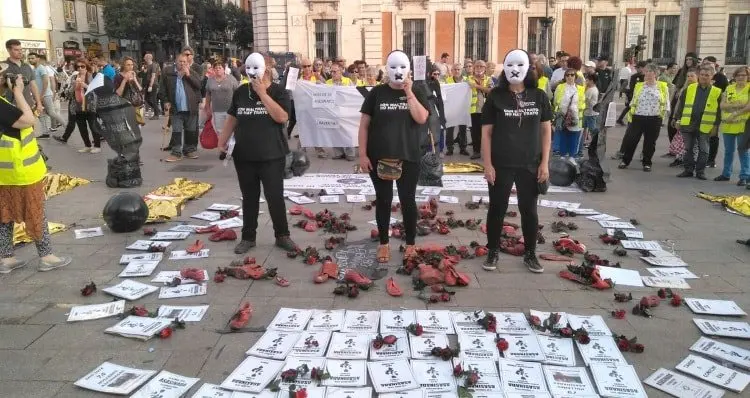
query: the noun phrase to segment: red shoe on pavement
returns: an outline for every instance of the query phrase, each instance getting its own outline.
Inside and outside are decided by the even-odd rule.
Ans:
[[[393,278],[392,277],[388,279],[386,286],[386,290],[388,294],[394,297],[397,297],[402,296],[403,293],[401,289],[397,284]]]
[[[183,268],[180,272],[180,276],[183,278],[195,280],[197,282],[201,282],[205,279],[204,277],[205,275],[204,270],[196,268]]]
[[[235,330],[242,329],[248,324],[253,312],[253,310],[249,302],[246,302],[232,317],[230,321],[230,329]]]
[[[219,232],[220,228],[216,225],[200,228],[198,228],[194,231],[198,234],[213,233]]]
[[[224,229],[211,235],[209,238],[210,241],[217,242],[226,240],[230,240],[233,241],[237,239],[237,235],[235,231],[231,229]]]
[[[361,288],[367,289],[371,286],[373,282],[368,278],[359,272],[354,270],[349,269],[345,274],[344,279],[347,282],[353,283],[357,285]]]

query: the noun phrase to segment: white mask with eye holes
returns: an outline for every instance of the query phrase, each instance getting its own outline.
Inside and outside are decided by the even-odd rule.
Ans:
[[[406,78],[408,77],[410,69],[410,62],[407,55],[400,51],[394,51],[387,58],[386,64],[389,81],[398,84],[403,84]]]
[[[245,68],[247,76],[251,79],[262,78],[265,74],[266,69],[265,60],[262,54],[256,53],[251,53],[247,58],[245,62]]]
[[[503,65],[504,73],[508,81],[512,84],[518,84],[523,83],[528,73],[530,67],[530,63],[528,55],[524,50],[516,49],[509,52],[506,56]]]

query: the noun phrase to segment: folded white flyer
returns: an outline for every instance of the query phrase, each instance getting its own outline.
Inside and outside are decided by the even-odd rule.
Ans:
[[[155,397],[164,398],[180,398],[201,379],[197,378],[192,378],[179,375],[163,370],[142,387],[134,394],[129,398],[151,398]]]
[[[617,229],[636,229],[636,228],[633,224],[629,222],[619,221],[615,221],[599,220],[598,222],[601,227],[603,228],[610,229],[608,228]]]
[[[651,287],[663,288],[682,289],[690,289],[689,284],[683,278],[669,277],[661,277],[641,276],[642,280],[645,285]]]
[[[442,203],[457,204],[459,203],[459,198],[455,196],[444,195],[440,195],[438,200]]]
[[[363,203],[367,201],[367,200],[365,195],[346,195],[346,199],[348,203]]]
[[[124,337],[142,340],[148,340],[165,328],[170,326],[173,320],[166,318],[157,318],[134,316],[131,315],[121,321],[112,327],[105,329],[105,333],[117,334]]]
[[[328,379],[323,380],[323,385],[328,386],[353,387],[365,386],[367,382],[366,360],[348,360],[328,359],[326,362],[326,369],[330,376]],[[329,395],[330,397],[330,388]]]
[[[223,389],[217,385],[208,383],[204,383],[192,396],[191,398],[232,398],[232,391],[227,390]],[[276,398],[274,397],[265,397],[268,398]]]
[[[203,278],[200,282],[192,279],[186,278],[182,278],[180,271],[161,271],[150,281],[153,283],[171,283],[175,278],[179,278],[181,284],[192,284],[201,283],[209,279],[208,272],[207,270],[203,270]]]
[[[662,250],[661,246],[658,241],[636,240],[622,240],[620,243],[623,248],[630,250]]]
[[[306,204],[316,203],[315,200],[303,195],[298,195],[300,196],[288,196],[287,199],[288,199],[294,203],[299,205]]]
[[[121,277],[137,277],[150,276],[158,265],[160,261],[156,260],[133,260],[128,263],[118,276]]]
[[[721,398],[725,393],[721,390],[675,372],[660,367],[659,369],[643,381],[647,385],[673,396],[680,398]]]
[[[102,289],[102,291],[113,296],[125,299],[131,301],[139,299],[158,290],[158,287],[146,284],[129,279],[125,279],[116,285]]]
[[[220,219],[221,217],[220,213],[212,211],[204,211],[199,213],[192,216],[191,217],[191,218],[198,219],[206,221],[216,221]]]
[[[634,230],[622,229],[618,230],[620,231],[629,239],[644,239],[644,235],[642,231]],[[617,230],[613,228],[608,228],[607,230],[606,228],[606,233],[611,236],[615,234]]]
[[[314,310],[306,329],[308,331],[338,331],[342,329],[344,324],[344,320],[345,310],[341,309],[335,310]]]
[[[129,250],[148,251],[151,247],[158,248],[166,248],[172,243],[168,241],[139,240],[138,240],[125,248]]]
[[[279,360],[284,360],[300,338],[300,332],[289,332],[274,330],[267,330],[258,340],[246,353],[247,355]]]
[[[405,360],[410,358],[409,340],[406,332],[402,331],[400,332],[394,332],[383,334],[382,337],[393,336],[397,337],[396,343],[391,345],[385,344],[380,348],[376,349],[373,344],[369,344],[369,356],[371,361],[392,360],[403,359]]]
[[[278,376],[279,381],[279,385],[282,391],[288,391],[291,385],[295,385],[297,389],[318,386],[318,381],[311,378],[311,373],[312,369],[317,368],[321,370],[325,369],[326,358],[318,357],[295,357],[289,356],[286,360],[285,364],[282,368],[282,372],[286,369],[297,369],[305,365],[310,370],[303,375],[298,375],[294,381],[290,382],[285,381]]]
[[[210,249],[203,249],[196,253],[189,253],[185,250],[178,250],[172,251],[171,250],[169,260],[186,260],[207,258],[209,255]]]
[[[490,312],[495,316],[497,324],[496,329],[497,333],[506,334],[532,334],[534,332],[531,326],[528,322],[524,313],[520,312]]]
[[[496,360],[500,357],[495,340],[495,336],[486,333],[473,335],[462,333],[458,335],[458,343],[461,348],[460,352],[461,358],[472,360]],[[532,347],[528,347],[521,344],[520,347],[535,349]],[[536,349],[541,353],[539,350],[538,343],[536,343]],[[534,338],[534,342],[536,342],[534,336],[528,336]]]
[[[219,211],[217,212],[233,210],[238,210],[242,207],[240,205],[224,204],[219,203],[215,203],[205,209],[211,211]]]
[[[436,347],[443,348],[449,345],[447,336],[443,334],[424,333],[418,337],[409,333],[409,338],[411,355],[413,359],[430,359],[435,357],[431,353],[432,349]]]
[[[479,377],[479,379],[476,384],[468,388],[473,397],[477,397],[476,393],[498,393],[502,395],[502,385],[500,381],[497,365],[496,361],[488,360],[480,360],[454,359],[454,366],[460,364],[462,371],[476,371]],[[464,386],[466,381],[464,376],[457,378],[457,385]]]
[[[304,330],[313,313],[313,310],[307,309],[281,308],[267,328],[270,329],[300,332]]]
[[[750,382],[749,375],[720,365],[708,359],[690,354],[674,368],[675,369],[721,387],[741,394]]]
[[[186,322],[197,322],[202,320],[209,307],[208,305],[198,306],[177,306],[161,305],[158,310],[158,317],[173,319],[177,319]]]
[[[576,361],[573,340],[569,338],[561,338],[542,335],[538,335],[537,338],[541,347],[544,357],[543,361],[545,364],[575,367]]]
[[[416,310],[416,322],[420,324],[425,332],[448,334],[455,334],[451,317],[450,311],[446,310]]]
[[[325,188],[325,191],[326,195],[342,195],[346,194],[345,190],[343,188],[339,188],[335,187],[333,188]]]
[[[77,386],[86,389],[110,394],[125,395],[129,394],[158,372],[151,370],[144,370],[126,367],[118,365],[109,362],[105,362],[73,384]]]
[[[415,323],[416,316],[413,310],[381,310],[380,321],[380,333],[386,334],[396,332],[403,332],[411,324]]]
[[[651,265],[655,266],[668,267],[686,267],[689,265],[680,258],[676,256],[662,256],[656,257],[651,256],[647,257],[639,257],[644,261]]]
[[[241,228],[244,224],[243,218],[238,216],[227,219],[214,221],[210,222],[210,225],[216,226],[222,229]],[[262,210],[259,214],[263,214]]]
[[[79,229],[74,230],[75,239],[82,239],[94,237],[103,236],[104,235],[101,227],[93,227],[95,228]]]
[[[465,333],[468,334],[490,334],[494,337],[494,333],[486,331],[484,327],[478,323],[478,320],[484,318],[485,314],[483,310],[474,311],[468,310],[470,311],[451,311],[451,319],[455,330],[457,334]]]
[[[580,207],[580,203],[574,203],[563,201],[555,201],[544,199],[540,199],[537,204],[542,207],[553,208],[561,208],[565,209],[574,210]]]
[[[347,310],[345,314],[344,327],[342,328],[342,332],[365,333],[373,334],[377,333],[379,321],[380,313],[379,311],[367,311]]]
[[[717,336],[737,338],[750,339],[750,325],[746,322],[723,321],[710,319],[704,319],[694,318],[693,321],[704,334]]]
[[[704,337],[701,337],[689,350],[700,353],[717,360],[725,364],[731,364],[746,370],[750,370],[750,350],[745,349]]]
[[[621,398],[646,398],[648,397],[644,390],[639,378],[632,365],[598,364],[591,364],[590,369],[598,390],[602,397]]]
[[[694,279],[699,279],[699,277],[690,271],[685,267],[663,267],[659,268],[647,268],[648,271],[653,275],[657,277],[664,278],[671,278]]]
[[[434,359],[430,360],[411,360],[412,373],[422,389],[433,392],[451,392],[457,390],[456,382],[453,376],[453,367],[451,361],[444,361],[440,359]]]
[[[84,305],[71,307],[67,321],[70,322],[90,320],[105,318],[121,314],[124,312],[125,304],[124,300],[117,301],[100,304]]]
[[[333,332],[329,345],[326,357],[336,359],[357,359],[366,360],[368,357],[369,348],[374,335],[366,333],[351,333]]]
[[[590,366],[594,364],[614,364],[627,365],[626,361],[618,347],[613,337],[609,336],[603,336],[601,337],[591,337],[589,344],[581,344],[576,341],[576,344],[586,365]]]
[[[350,388],[345,388],[329,387],[326,392],[326,398],[372,398],[372,387]]]
[[[422,195],[439,195],[443,188],[439,187],[426,187],[422,189],[421,194]]]
[[[611,279],[617,285],[621,285],[643,287],[644,283],[638,271],[631,269],[619,268],[604,266],[598,266],[600,273],[601,279]]]
[[[368,362],[367,365],[372,383],[374,388],[377,393],[387,393],[403,391],[418,388],[419,386],[412,373],[408,359],[402,359],[400,360],[389,360],[373,362]]]
[[[541,366],[541,364],[537,363],[518,361],[501,358],[498,362],[500,378],[502,383],[504,392],[509,393],[525,393],[548,392]]]
[[[414,389],[400,392],[388,393],[378,394],[378,398],[425,398],[425,391],[421,389]],[[286,398],[285,396],[280,398]]]
[[[339,199],[340,199],[338,195],[322,195],[318,197],[318,198],[321,204],[328,204],[339,203]]]
[[[568,320],[570,327],[574,330],[581,328],[585,329],[588,333],[590,337],[612,336],[612,333],[601,315],[593,315],[589,316],[581,315],[568,314]]]
[[[120,265],[126,265],[133,261],[137,260],[152,261],[161,261],[163,258],[163,253],[159,252],[154,252],[152,253],[125,254],[124,253],[121,257],[119,261]]]
[[[747,315],[733,300],[714,300],[694,298],[685,298],[684,300],[687,306],[694,312],[700,314],[720,315],[729,316],[743,316]]]
[[[174,226],[168,229],[168,231],[173,232],[187,232],[192,233],[196,231],[196,229],[204,228],[206,226],[202,225],[197,225],[182,224]]]
[[[187,284],[185,285],[179,285],[174,287],[170,287],[166,286],[160,288],[159,297],[160,299],[164,299],[186,297],[205,295],[207,292],[207,284]]]
[[[267,386],[282,369],[284,362],[249,356],[221,383],[221,387],[229,390],[259,393]]]
[[[291,196],[299,196],[302,194],[293,191],[285,190],[283,191],[283,195],[285,198]]]
[[[190,234],[190,232],[157,232],[156,234],[150,237],[150,240],[162,241],[179,240],[183,240],[187,238]]]
[[[587,219],[595,221],[615,221],[621,219],[618,217],[614,216],[602,213],[603,214],[599,214],[586,217]]]
[[[543,368],[545,378],[550,391],[554,397],[563,396],[597,396],[595,388],[588,375],[587,369],[583,367],[555,366],[550,365],[544,365]]]
[[[289,355],[303,357],[321,357],[325,356],[332,332],[318,332],[304,331],[300,333],[300,337],[292,349]]]
[[[594,209],[588,208],[575,208],[577,209],[573,209],[577,215],[595,215],[600,214],[600,212]]]

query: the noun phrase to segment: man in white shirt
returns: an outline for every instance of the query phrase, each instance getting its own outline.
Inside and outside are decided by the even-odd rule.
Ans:
[[[631,75],[632,77],[633,71],[632,64],[632,60],[627,63],[620,69],[619,74],[619,84],[620,82],[619,98],[622,98],[623,93],[627,92],[629,88],[629,83]]]
[[[436,63],[437,68],[440,73],[440,81],[444,81],[445,77],[448,76],[449,70],[449,59],[450,57],[448,53],[442,53],[441,55],[440,62]]]

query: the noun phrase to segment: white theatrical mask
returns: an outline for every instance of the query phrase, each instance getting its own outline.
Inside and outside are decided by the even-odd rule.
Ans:
[[[386,63],[387,71],[390,82],[399,83],[403,83],[408,75],[410,70],[410,62],[408,56],[404,53],[400,51],[393,51],[388,57]]]
[[[266,69],[265,59],[262,54],[256,53],[251,53],[247,58],[245,62],[245,67],[247,76],[251,79],[257,78],[261,78],[265,75]]]
[[[512,84],[519,84],[523,82],[527,75],[530,65],[528,54],[524,50],[516,49],[511,51],[507,54],[503,64],[503,70],[508,81]]]

